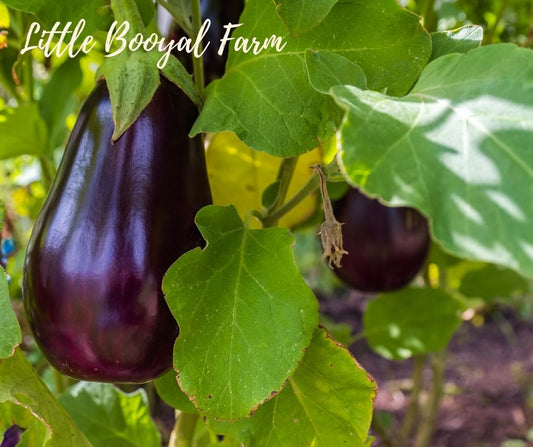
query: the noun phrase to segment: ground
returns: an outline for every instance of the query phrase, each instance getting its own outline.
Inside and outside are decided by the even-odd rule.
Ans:
[[[524,441],[517,444],[506,444],[510,447],[533,446],[533,442],[527,442],[528,431],[533,428],[533,323],[519,319],[515,312],[497,310],[486,318],[483,324],[477,327],[471,323],[465,323],[455,335],[450,345],[446,373],[445,396],[441,404],[436,431],[431,447],[498,447],[512,439]],[[391,412],[398,421],[402,417],[409,399],[411,362],[391,362],[375,354],[363,341],[359,341],[350,348],[360,363],[373,375],[379,387],[375,410]],[[337,321],[348,322],[357,333],[360,329],[362,312],[368,299],[354,292],[346,292],[337,299],[322,300],[322,311]],[[430,369],[425,368],[426,381],[431,379]],[[373,447],[384,447],[382,443],[376,442]]]

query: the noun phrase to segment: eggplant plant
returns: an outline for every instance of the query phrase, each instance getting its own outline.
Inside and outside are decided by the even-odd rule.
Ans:
[[[6,209],[15,250],[0,271],[0,432],[8,444],[69,447],[114,445],[187,447],[368,447],[375,442],[394,447],[431,446],[445,379],[447,346],[462,324],[489,309],[495,297],[529,292],[533,275],[532,190],[533,56],[529,16],[522,7],[502,1],[498,12],[484,10],[485,28],[464,22],[458,10],[453,23],[439,2],[330,0],[166,1],[122,0],[57,3],[0,1],[0,199]],[[413,386],[404,418],[390,415],[389,425],[374,411],[379,384],[358,360],[363,339],[375,353],[394,362],[413,358]],[[350,286],[368,292],[359,332],[347,334],[321,317],[311,276],[321,276],[340,297],[345,286],[332,271]],[[171,14],[183,48],[161,65],[166,50],[157,29],[161,7]],[[37,48],[24,52],[28,33],[36,20],[45,34]],[[111,45],[106,33],[127,21],[129,29]],[[79,34],[50,32],[58,24],[81,24]],[[208,35],[198,38],[205,18],[213,22]],[[225,22],[241,24],[226,37]],[[311,231],[312,242],[305,246],[301,235]],[[513,9],[511,26],[504,11]]]

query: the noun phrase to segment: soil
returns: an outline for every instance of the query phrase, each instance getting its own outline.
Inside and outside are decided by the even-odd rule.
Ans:
[[[528,431],[533,428],[533,323],[521,320],[511,311],[497,310],[476,325],[467,321],[454,336],[449,347],[445,381],[444,396],[439,409],[436,428],[431,447],[501,447],[503,443],[512,439],[523,441],[512,446],[533,446],[533,442],[527,441]],[[379,390],[375,405],[375,410],[386,412],[394,418],[393,427],[399,427],[409,401],[412,367],[412,361],[398,362],[389,361],[374,353],[362,339],[349,348],[357,359],[373,376],[378,384]],[[361,331],[361,317],[368,298],[354,292],[346,292],[341,298],[322,301],[322,311],[336,321],[349,323],[355,333]],[[431,382],[431,367],[427,364],[423,374],[427,385]],[[383,447],[387,445],[378,439],[372,446]]]

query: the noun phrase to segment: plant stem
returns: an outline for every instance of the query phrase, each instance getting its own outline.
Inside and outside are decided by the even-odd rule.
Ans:
[[[266,216],[262,219],[263,225],[265,228],[273,226],[279,219],[285,215],[293,209],[298,205],[308,196],[319,188],[320,184],[320,179],[317,174],[313,174],[313,175],[299,192],[295,194],[292,198],[283,205],[271,213]]]
[[[437,27],[437,23],[435,11],[435,0],[426,0],[423,7],[422,12],[422,18],[423,24],[426,29],[431,32],[436,31]]]
[[[444,376],[446,364],[446,358],[447,356],[446,349],[435,354],[432,359],[432,372],[433,374],[431,388],[422,416],[422,420],[418,430],[414,447],[429,447],[435,428],[439,408],[443,393],[444,385]]]
[[[193,440],[195,431],[199,416],[198,414],[194,414],[182,412],[178,412],[177,419],[173,431],[172,431],[168,447],[191,447]]]
[[[379,438],[386,447],[398,447],[393,441],[385,426],[381,422],[374,414],[371,425],[372,428],[379,437]]]
[[[496,33],[498,27],[509,4],[510,0],[503,0],[502,2],[495,21],[493,25],[487,34],[486,39],[484,39],[484,45],[488,45],[492,43]]]
[[[305,198],[320,188],[320,176],[315,170],[312,176],[308,181],[294,196],[281,206],[278,208],[269,212],[260,219],[262,222],[264,227],[271,227],[281,218],[301,203]],[[330,181],[339,181],[339,174],[340,170],[336,159],[328,165],[322,168],[329,182]]]
[[[267,214],[271,214],[281,207],[285,201],[292,178],[298,161],[298,157],[290,157],[288,158],[284,158],[281,162],[277,177],[277,179],[280,183],[278,194],[276,199],[273,205],[267,210]],[[279,220],[272,220],[268,222],[268,228],[269,227],[276,226]],[[265,229],[267,225],[264,224]]]
[[[413,384],[409,403],[399,436],[399,447],[403,447],[407,442],[413,430],[419,411],[419,401],[421,392],[423,388],[423,372],[427,356],[423,355],[419,356],[415,356],[413,360],[413,376],[412,374]]]
[[[172,4],[165,0],[156,0],[157,5],[158,4],[168,11],[168,12],[180,27],[184,30],[187,35],[192,36],[193,32],[193,28],[192,28],[191,24],[186,22],[181,15],[180,11]]]
[[[202,58],[198,58],[193,55],[193,66],[195,84],[202,99],[204,96],[205,83],[203,62]],[[193,23],[192,24],[193,31],[193,35],[197,35],[199,32],[202,25],[202,20],[200,4],[200,0],[193,0],[192,3]],[[199,52],[201,53],[203,49],[202,41],[199,44]]]

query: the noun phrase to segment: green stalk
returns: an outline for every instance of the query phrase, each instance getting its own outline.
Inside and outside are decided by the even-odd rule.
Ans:
[[[424,27],[430,32],[436,31],[437,27],[437,20],[435,12],[435,0],[426,0],[423,7],[422,12],[422,18]]]
[[[413,384],[411,392],[410,399],[399,436],[399,447],[403,447],[407,442],[413,430],[419,411],[419,401],[421,392],[423,388],[423,372],[427,356],[423,355],[421,356],[415,356],[413,360]]]
[[[179,412],[175,425],[170,437],[169,446],[167,447],[191,447],[193,442],[196,426],[199,418],[199,414],[192,414],[183,412]]]
[[[264,217],[263,217],[262,221],[265,228],[273,226],[279,221],[279,219],[291,211],[312,193],[319,189],[320,183],[320,177],[316,174],[313,175],[298,193],[297,193],[288,201],[283,205]]]
[[[292,178],[298,161],[298,157],[290,157],[282,160],[277,176],[277,180],[280,184],[280,185],[277,197],[273,205],[267,210],[267,214],[271,215],[282,206],[285,201]],[[269,227],[276,226],[279,220],[269,220],[268,225],[263,222],[263,227]]]
[[[193,68],[195,83],[199,93],[202,98],[204,97],[205,83],[204,71],[202,58],[197,58],[193,56]],[[193,35],[198,35],[199,32],[202,25],[202,19],[200,5],[200,0],[193,0],[192,2],[193,24]],[[199,49],[200,53],[204,47],[200,41]]]
[[[432,372],[433,374],[431,388],[422,416],[422,420],[419,426],[414,447],[429,447],[432,439],[436,424],[438,412],[444,389],[444,376],[446,365],[447,352],[444,350],[434,355],[432,361]]]

